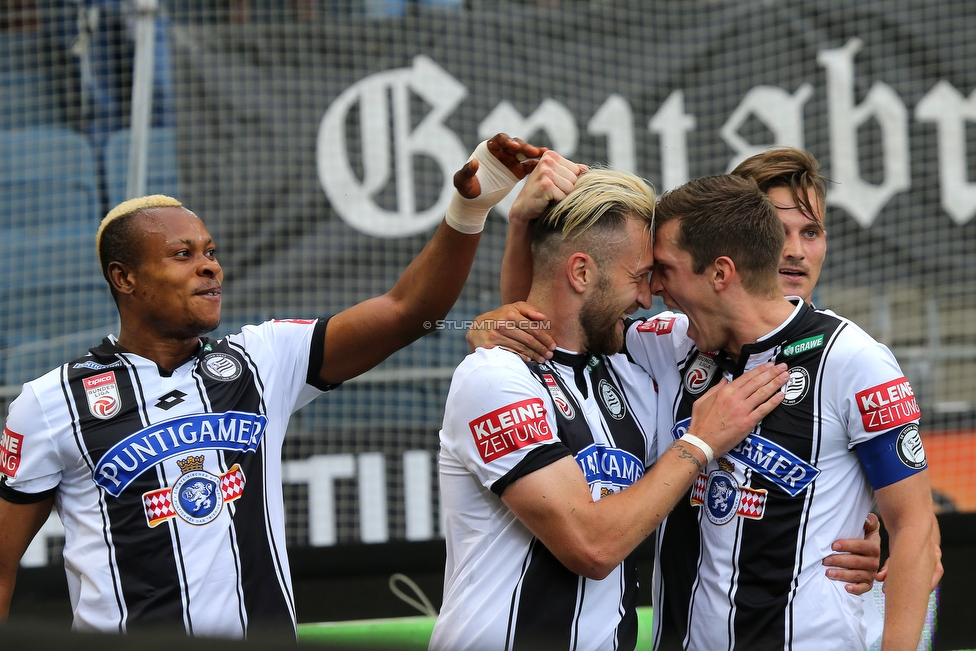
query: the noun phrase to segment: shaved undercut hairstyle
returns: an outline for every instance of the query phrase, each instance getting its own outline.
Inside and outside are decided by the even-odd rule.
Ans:
[[[771,189],[781,187],[789,189],[797,208],[809,218],[823,225],[823,215],[814,210],[808,199],[811,189],[818,198],[822,210],[826,205],[826,184],[828,180],[818,172],[820,168],[818,161],[808,152],[790,147],[776,147],[747,158],[732,171],[732,175],[754,180],[761,191],[768,194]]]
[[[771,297],[782,296],[779,282],[778,267],[785,240],[784,229],[772,202],[753,180],[732,175],[721,175],[696,179],[662,195],[656,207],[655,229],[673,220],[680,222],[676,244],[692,256],[694,274],[702,274],[718,257],[729,257],[742,277],[745,289],[754,295]]]
[[[111,285],[108,274],[108,267],[111,262],[120,262],[130,267],[138,266],[142,243],[142,233],[133,225],[134,217],[144,212],[167,207],[183,207],[180,201],[164,195],[151,195],[125,201],[119,204],[108,213],[102,221],[96,235],[96,247],[103,275],[109,283],[113,296],[115,296],[115,289]]]
[[[567,246],[592,256],[601,272],[612,258],[616,245],[624,235],[627,219],[635,219],[643,223],[650,237],[654,218],[656,198],[653,189],[646,181],[630,173],[606,169],[591,169],[580,177],[571,191],[563,200],[553,203],[533,224],[531,233],[534,271],[548,273],[562,258]]]

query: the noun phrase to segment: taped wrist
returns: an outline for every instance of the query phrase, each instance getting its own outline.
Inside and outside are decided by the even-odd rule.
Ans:
[[[449,225],[459,232],[470,234],[482,232],[489,210],[505,197],[518,182],[518,178],[489,151],[486,141],[482,141],[470,158],[478,158],[479,167],[476,173],[481,189],[479,196],[472,199],[466,199],[455,189],[453,197],[446,214],[445,219]]]
[[[678,439],[684,441],[700,449],[704,454],[706,458],[706,464],[711,463],[714,459],[714,452],[709,444],[693,434],[689,433],[686,433]]]

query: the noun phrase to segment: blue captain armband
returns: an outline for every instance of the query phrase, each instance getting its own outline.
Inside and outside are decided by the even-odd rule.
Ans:
[[[913,422],[884,433],[857,445],[855,449],[871,486],[876,490],[895,483],[927,468],[927,463],[920,436],[918,424]]]

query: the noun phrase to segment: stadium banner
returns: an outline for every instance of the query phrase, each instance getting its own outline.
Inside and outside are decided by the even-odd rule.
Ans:
[[[925,292],[941,287],[976,296],[976,180],[976,144],[970,124],[976,117],[976,16],[963,3],[799,1],[721,3],[658,2],[574,4],[565,8],[506,6],[504,11],[431,12],[395,20],[346,15],[315,23],[171,24],[169,33],[173,56],[181,200],[205,219],[218,244],[227,275],[225,317],[228,327],[262,318],[326,315],[388,290],[440,222],[451,193],[451,177],[478,142],[500,130],[549,147],[575,160],[632,170],[664,191],[694,177],[726,172],[744,158],[775,144],[810,149],[832,181],[828,194],[829,253],[821,283],[823,291],[899,286]],[[489,219],[474,269],[457,308],[437,332],[394,358],[384,369],[441,369],[418,385],[349,385],[297,414],[286,446],[289,511],[308,512],[291,542],[318,545],[436,537],[436,437],[451,369],[467,351],[463,335],[470,318],[499,304],[498,277],[510,200]],[[923,397],[936,389],[916,386]]]

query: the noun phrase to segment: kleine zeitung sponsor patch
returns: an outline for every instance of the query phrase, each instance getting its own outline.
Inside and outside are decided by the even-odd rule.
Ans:
[[[542,441],[552,440],[553,435],[546,418],[546,413],[543,401],[538,398],[532,398],[504,406],[469,422],[469,427],[483,461],[488,464],[514,451]]]
[[[12,431],[8,428],[4,428],[2,438],[0,438],[0,474],[3,474],[12,479],[16,476],[16,473],[20,463],[23,443],[23,436]]]
[[[888,430],[910,422],[920,417],[920,410],[915,399],[913,389],[905,376],[856,393],[855,397],[865,430],[871,432]]]

